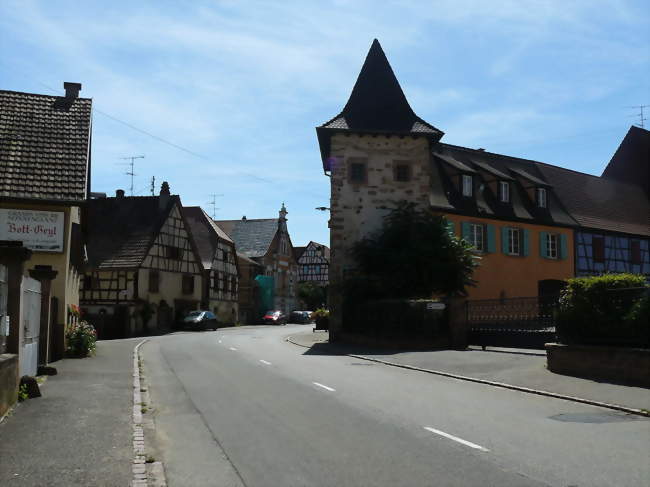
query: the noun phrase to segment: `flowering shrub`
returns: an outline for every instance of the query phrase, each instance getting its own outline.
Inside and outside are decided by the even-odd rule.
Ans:
[[[68,324],[66,328],[66,342],[67,344],[66,351],[69,356],[78,357],[86,357],[95,352],[97,335],[94,327],[86,321],[78,321],[80,322]]]
[[[327,330],[329,327],[329,319],[330,313],[328,309],[320,308],[311,313],[311,319],[315,321],[317,329],[323,329]]]

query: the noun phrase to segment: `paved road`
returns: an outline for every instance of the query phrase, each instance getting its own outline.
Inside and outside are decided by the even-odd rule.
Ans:
[[[372,486],[647,486],[649,480],[650,420],[603,409],[370,363],[344,356],[320,355],[281,340],[300,326],[226,329],[215,332],[179,334],[152,339],[142,349],[152,397],[157,413],[156,420],[160,449],[170,486]]]

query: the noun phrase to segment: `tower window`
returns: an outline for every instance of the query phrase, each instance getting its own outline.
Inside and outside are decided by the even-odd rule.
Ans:
[[[394,167],[394,180],[400,182],[407,182],[411,180],[411,168],[409,164],[403,163],[397,163]]]
[[[351,183],[362,184],[367,181],[367,167],[366,163],[362,162],[352,162],[349,166],[349,180]]]

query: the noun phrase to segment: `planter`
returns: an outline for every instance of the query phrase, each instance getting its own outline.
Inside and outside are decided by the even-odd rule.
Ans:
[[[650,349],[633,348],[606,346],[578,345],[568,345],[553,343],[546,343],[545,347],[547,354],[547,368],[552,372],[560,374],[646,387],[650,387]]]

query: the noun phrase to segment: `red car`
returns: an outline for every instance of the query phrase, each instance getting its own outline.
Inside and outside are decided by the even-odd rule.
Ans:
[[[282,311],[276,310],[270,310],[263,316],[262,320],[264,324],[283,325],[287,324],[287,317]]]

